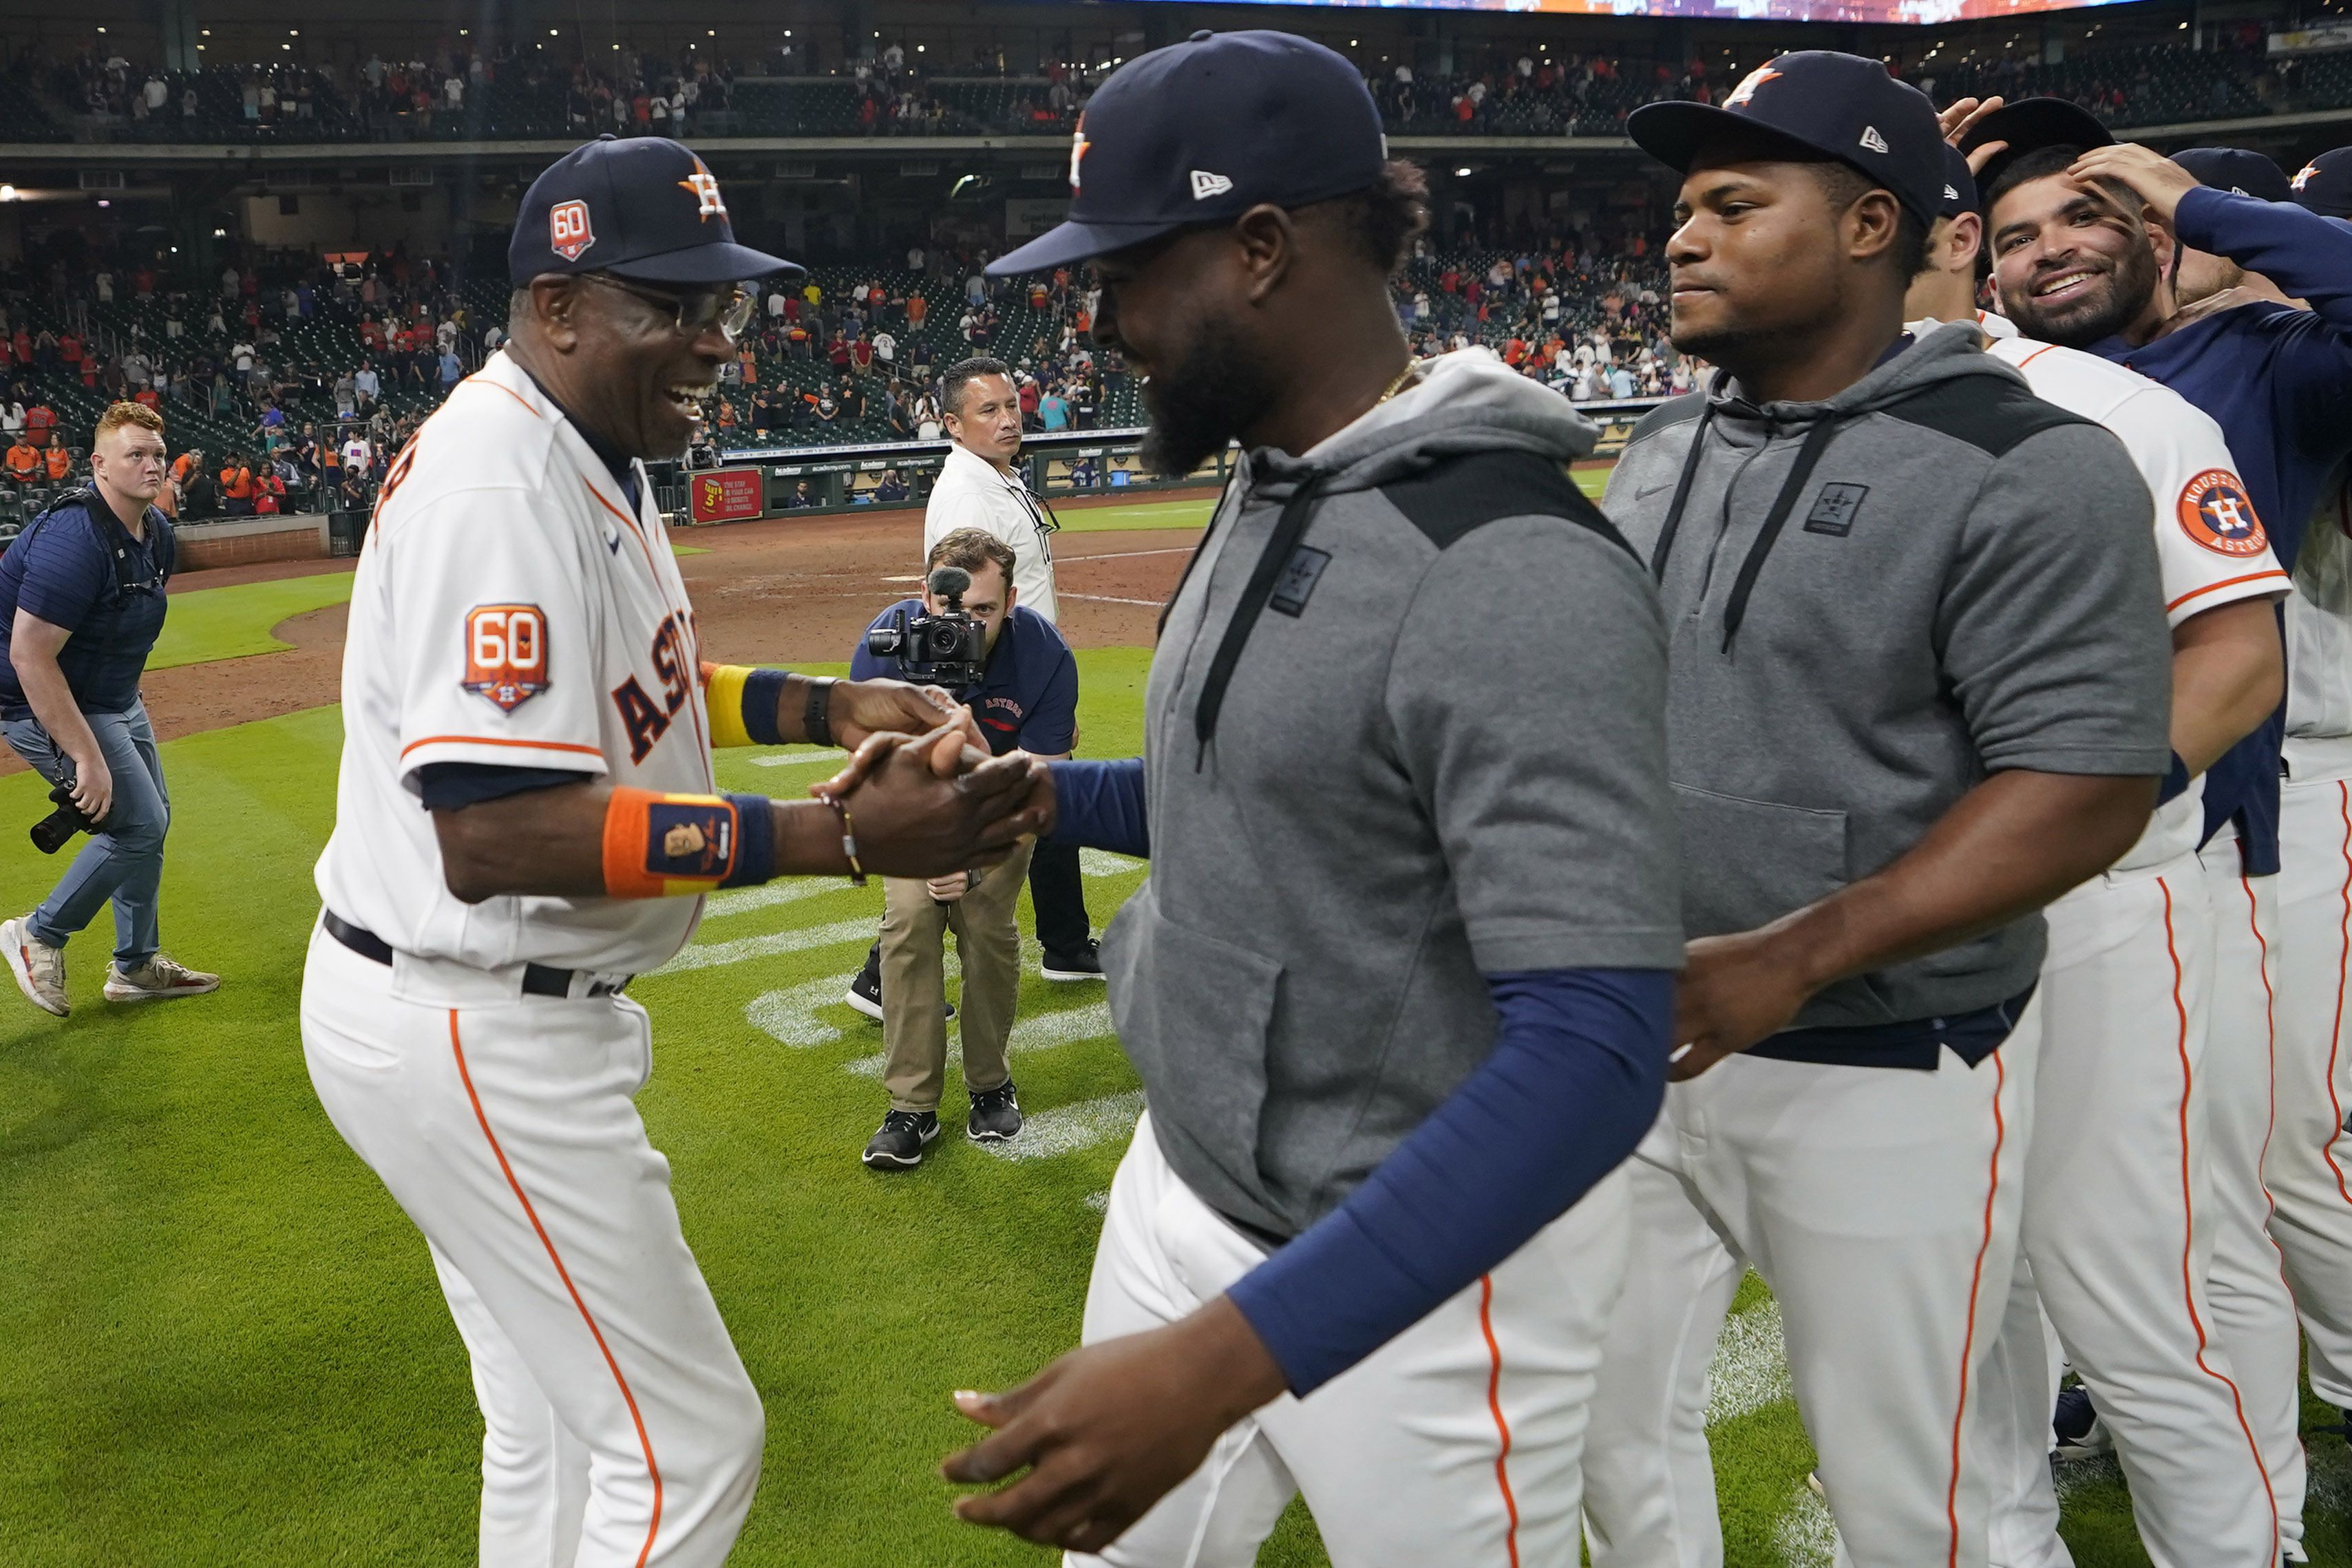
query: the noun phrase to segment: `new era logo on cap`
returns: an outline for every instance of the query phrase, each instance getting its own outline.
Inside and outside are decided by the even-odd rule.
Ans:
[[[1195,169],[1190,172],[1191,191],[1194,201],[1203,200],[1231,191],[1234,187],[1234,180],[1224,175]]]
[[[1859,145],[1865,150],[1874,153],[1884,154],[1889,151],[1887,142],[1874,126],[1864,126],[1859,140]]]

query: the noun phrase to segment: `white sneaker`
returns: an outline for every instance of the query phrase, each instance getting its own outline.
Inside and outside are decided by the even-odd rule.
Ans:
[[[109,1001],[138,1001],[204,994],[216,990],[221,983],[218,974],[193,971],[159,952],[144,965],[127,973],[117,963],[110,963],[102,991]]]
[[[28,916],[0,922],[0,942],[9,968],[24,995],[37,1007],[60,1017],[70,1015],[62,950],[38,942],[28,931]]]

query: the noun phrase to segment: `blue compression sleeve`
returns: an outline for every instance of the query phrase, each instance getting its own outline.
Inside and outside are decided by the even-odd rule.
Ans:
[[[1055,787],[1057,820],[1051,841],[1105,849],[1138,858],[1149,858],[1150,850],[1143,762],[1139,757],[1109,762],[1087,761],[1057,761],[1049,764]]]
[[[2273,203],[2200,185],[2181,197],[2175,222],[2181,242],[2224,257],[2242,267],[2269,278],[2284,294],[2306,300],[2315,314],[2341,333],[2352,331],[2352,233],[2293,203]]]
[[[1292,1393],[1302,1396],[1347,1370],[1516,1251],[1625,1159],[1654,1122],[1664,1096],[1675,976],[1666,971],[1596,969],[1507,973],[1486,977],[1502,1021],[1490,1057],[1371,1173],[1347,1201],[1236,1283],[1228,1292],[1281,1366]]]

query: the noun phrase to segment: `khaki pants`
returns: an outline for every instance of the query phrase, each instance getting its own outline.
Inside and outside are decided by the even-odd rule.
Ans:
[[[977,1093],[1000,1088],[1010,1076],[1005,1054],[1017,1001],[1020,952],[1016,909],[1031,854],[1025,844],[1003,863],[987,869],[962,898],[942,906],[933,901],[922,879],[885,878],[886,907],[881,931],[881,982],[886,1054],[885,1081],[894,1110],[937,1111],[943,1086],[947,1055],[942,937],[950,928],[956,936],[963,977],[959,1013],[966,1086]]]

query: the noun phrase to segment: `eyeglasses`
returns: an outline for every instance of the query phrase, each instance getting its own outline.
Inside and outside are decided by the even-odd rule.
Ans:
[[[686,294],[643,287],[608,273],[586,272],[576,276],[628,294],[671,315],[675,331],[681,336],[697,337],[715,327],[731,342],[739,340],[757,307],[757,300],[739,288],[698,289]]]

